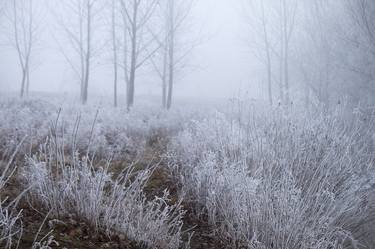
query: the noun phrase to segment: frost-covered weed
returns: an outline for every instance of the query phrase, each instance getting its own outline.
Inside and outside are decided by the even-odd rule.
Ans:
[[[134,167],[130,166],[121,173],[115,180],[108,169],[109,163],[101,167],[94,166],[92,162],[87,157],[81,158],[76,154],[69,158],[65,156],[58,141],[53,139],[43,146],[39,154],[29,159],[27,165],[23,170],[23,175],[27,185],[30,189],[30,195],[34,201],[40,203],[46,208],[51,211],[51,215],[62,217],[74,215],[76,219],[85,221],[98,231],[106,231],[108,235],[115,234],[124,234],[131,239],[152,248],[178,248],[182,243],[181,239],[182,233],[182,219],[184,212],[180,202],[169,204],[169,195],[166,191],[163,196],[147,201],[143,190],[153,171],[151,167],[136,172]]]
[[[91,158],[98,162],[107,159],[131,161],[134,156],[142,152],[153,137],[157,137],[162,133],[176,133],[191,115],[177,110],[168,113],[153,106],[136,108],[129,113],[123,109],[100,105],[79,106],[63,101],[51,101],[46,98],[35,99],[29,98],[22,100],[14,98],[5,98],[0,101],[0,115],[3,119],[0,123],[0,154],[7,156],[26,137],[25,141],[19,149],[21,155],[27,155],[26,166],[21,168],[27,187],[31,187],[30,194],[36,205],[41,204],[56,217],[74,213],[77,219],[83,219],[97,229],[109,233],[125,233],[129,238],[151,247],[166,248],[177,248],[181,243],[183,210],[180,202],[170,203],[168,192],[152,200],[147,200],[143,192],[146,183],[152,173],[151,168],[134,173],[132,166],[117,179],[113,179],[107,163],[102,167],[94,167]],[[14,223],[11,217],[15,217],[18,222],[18,216],[9,216],[3,204],[2,214],[8,219],[2,226]],[[47,245],[39,243],[34,245],[42,247]]]
[[[210,112],[186,113],[181,111],[163,112],[154,108],[138,109],[128,113],[122,109],[90,106],[54,105],[49,102],[32,100],[22,101],[9,100],[0,103],[0,114],[5,120],[0,124],[1,152],[10,151],[24,135],[28,135],[28,147],[23,146],[23,152],[27,153],[45,141],[47,137],[53,137],[39,155],[31,156],[24,171],[25,178],[31,186],[33,199],[42,203],[58,217],[72,213],[90,223],[94,228],[113,233],[124,233],[133,239],[147,245],[162,248],[176,248],[181,243],[182,211],[180,203],[169,205],[168,194],[150,201],[145,200],[143,188],[153,170],[149,169],[135,173],[131,168],[114,181],[106,165],[96,168],[88,158],[95,156],[101,159],[110,156],[118,160],[143,150],[152,137],[167,134],[166,143],[171,135],[178,133],[168,144],[171,168],[181,183],[185,196],[196,203],[198,211],[203,207],[218,235],[232,243],[232,248],[271,249],[310,249],[373,248],[375,244],[375,192],[374,118],[372,113],[365,114],[360,110],[353,114],[340,110],[327,114],[305,114],[290,110],[244,111],[247,107],[242,105],[239,112]],[[56,125],[54,120],[59,120],[60,124]]]
[[[4,248],[14,248],[17,246],[18,242],[17,243],[18,239],[22,235],[21,216],[21,212],[19,212],[15,211],[13,206],[5,205],[4,201],[0,200],[0,246],[4,246]]]
[[[17,197],[14,201],[9,201],[7,196],[3,196],[3,192],[7,183],[13,175],[16,169],[13,165],[13,160],[16,154],[18,149],[16,149],[7,162],[0,160],[0,223],[0,247],[9,248],[16,248],[18,245],[18,241],[22,234],[22,224],[21,219],[22,215],[22,211],[17,211],[16,208],[17,202],[20,197]]]
[[[330,115],[317,115],[313,117],[294,114],[285,115],[279,110],[262,114],[252,113],[242,113],[233,118],[224,114],[216,114],[202,121],[189,123],[171,144],[169,157],[176,160],[174,169],[186,193],[204,207],[209,216],[209,220],[217,229],[219,235],[233,243],[233,247],[302,249],[319,248],[358,248],[360,244],[366,248],[372,248],[375,227],[373,222],[374,208],[374,188],[375,156],[372,136],[375,130],[374,117],[369,114],[354,114],[347,120],[342,113],[335,112]]]
[[[27,135],[27,141],[21,149],[22,154],[30,154],[35,151],[38,147],[50,134],[50,128],[58,118],[60,123],[57,132],[70,135],[61,138],[64,145],[71,145],[73,130],[75,133],[76,149],[86,152],[88,149],[100,156],[109,156],[122,158],[130,154],[136,154],[140,152],[144,149],[148,136],[155,129],[176,125],[183,121],[178,119],[172,120],[175,115],[165,115],[160,111],[146,109],[138,110],[128,113],[123,109],[117,109],[109,107],[93,106],[76,106],[65,103],[58,105],[51,102],[39,99],[17,100],[19,99],[5,99],[0,102],[0,115],[3,119],[0,123],[0,149],[1,153],[14,149],[23,138]],[[93,130],[93,123],[96,124]]]
[[[42,239],[42,240],[38,242],[33,242],[31,249],[51,249],[55,246],[59,246],[59,243],[56,241],[55,241],[53,236],[48,236],[43,238]]]
[[[75,140],[75,149],[85,154],[88,149],[92,155],[103,158],[110,156],[115,159],[122,159],[142,152],[149,138],[160,131],[175,132],[193,115],[193,111],[184,110],[184,114],[178,109],[170,113],[157,108],[153,106],[141,107],[128,112],[124,109],[98,105],[79,106],[68,103],[60,103],[39,99],[28,99],[24,100],[14,99],[0,100],[0,115],[3,119],[0,123],[0,152],[3,154],[14,149],[26,135],[27,139],[21,149],[22,154],[31,154],[50,136],[51,128],[55,126],[56,119],[60,123],[54,130],[60,137],[60,141],[66,148],[71,151],[72,140]]]

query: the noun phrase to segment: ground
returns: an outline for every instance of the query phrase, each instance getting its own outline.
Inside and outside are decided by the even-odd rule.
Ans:
[[[20,201],[18,205],[18,210],[22,211],[22,221],[24,226],[22,239],[20,241],[19,249],[30,249],[34,241],[38,241],[42,238],[52,236],[56,242],[51,245],[52,248],[83,249],[103,248],[118,249],[139,249],[143,247],[123,236],[114,236],[110,237],[103,233],[94,231],[84,220],[79,220],[75,217],[61,217],[57,219],[53,217],[45,217],[49,212],[36,204],[29,201],[26,193]],[[163,157],[165,145],[165,141],[149,141],[143,155],[139,156],[142,160],[138,162],[137,168],[141,169],[154,164],[159,164],[154,172],[145,189],[146,196],[150,199],[156,196],[161,196],[164,190],[168,190],[171,195],[171,203],[175,203],[178,199],[178,185],[171,175],[167,170],[166,161]],[[193,208],[196,203],[190,203],[185,201],[183,204],[184,208],[187,212],[184,218],[184,229],[194,231],[191,241],[191,249],[221,249],[228,248],[228,245],[219,239],[215,234],[214,228],[208,224],[207,218],[203,215],[197,216]],[[21,194],[24,189],[16,174],[7,184],[4,192],[0,195],[7,196],[12,200]],[[127,161],[113,161],[110,168],[113,173],[114,178],[131,162]],[[23,164],[22,156],[17,160],[17,164]],[[184,239],[188,239],[187,237],[189,233],[187,233]]]

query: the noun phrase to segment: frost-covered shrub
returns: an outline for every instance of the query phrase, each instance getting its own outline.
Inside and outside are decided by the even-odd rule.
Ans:
[[[16,211],[17,200],[19,197],[12,201],[9,201],[7,196],[3,196],[3,191],[5,190],[5,186],[9,180],[13,175],[15,171],[15,167],[11,164],[16,153],[14,152],[10,159],[6,162],[0,160],[0,247],[7,248],[16,248],[18,243],[18,239],[22,236],[22,228],[21,217],[22,211]]]
[[[150,201],[144,197],[143,188],[152,172],[148,170],[129,175],[125,178],[113,179],[107,165],[103,168],[93,168],[94,163],[88,160],[102,161],[106,159],[131,161],[134,156],[143,152],[152,138],[164,134],[176,133],[187,119],[193,116],[193,112],[176,110],[167,112],[152,105],[137,107],[129,113],[123,108],[115,108],[105,105],[97,105],[79,106],[59,98],[52,100],[44,97],[36,99],[32,98],[21,99],[4,97],[0,102],[0,155],[8,156],[23,139],[23,144],[18,148],[22,159],[27,157],[27,165],[22,169],[27,185],[32,187],[31,195],[48,210],[52,210],[56,216],[74,212],[77,217],[88,221],[97,229],[103,229],[110,233],[124,233],[133,239],[148,245],[157,246],[161,248],[176,248],[180,243],[183,210],[180,202],[170,205],[167,194]],[[4,216],[9,217],[9,213],[3,212]],[[42,153],[37,151],[42,146]]]
[[[74,215],[76,219],[85,221],[98,231],[104,231],[109,234],[124,234],[131,239],[152,248],[179,248],[182,243],[182,218],[184,213],[180,202],[169,204],[167,191],[164,195],[151,200],[147,200],[143,190],[153,171],[152,167],[135,172],[135,168],[130,166],[121,173],[115,180],[108,169],[109,163],[101,167],[94,166],[88,158],[80,158],[78,154],[69,157],[64,155],[61,149],[62,144],[56,144],[56,140],[52,140],[41,149],[40,154],[29,159],[23,170],[23,175],[27,185],[30,189],[30,194],[35,203],[41,203],[46,209],[51,210],[51,214],[58,217],[63,217],[69,215]]]
[[[47,118],[53,114],[49,111],[50,106],[45,103],[37,101],[27,101],[23,102],[14,100],[10,100],[7,102],[0,102],[0,115],[2,119],[0,123],[0,148],[1,154],[6,156],[6,152],[12,152],[26,136],[28,142],[23,143],[18,154],[24,154],[29,152],[31,143],[36,144],[45,139],[46,132],[48,132],[49,124],[50,120]],[[48,108],[44,108],[45,104]]]
[[[4,248],[14,248],[17,246],[18,240],[22,234],[22,229],[20,221],[21,219],[21,212],[17,212],[15,211],[13,206],[6,205],[3,200],[0,200],[0,246],[4,246]]]
[[[118,160],[141,153],[144,149],[149,139],[162,130],[169,134],[177,132],[183,124],[194,115],[196,115],[194,111],[185,109],[184,112],[177,109],[171,112],[167,112],[153,106],[142,106],[128,112],[124,109],[103,105],[95,105],[81,106],[66,102],[51,101],[43,98],[22,100],[13,98],[6,98],[0,101],[0,115],[2,119],[0,123],[0,153],[3,154],[13,150],[23,138],[27,138],[21,149],[20,154],[32,154],[48,137],[57,136],[67,151],[79,150],[82,154],[89,151],[91,156],[95,154],[97,157],[104,158],[109,157]],[[71,148],[74,143],[75,148]]]
[[[279,110],[262,114],[252,113],[243,113],[233,118],[224,114],[216,114],[202,121],[189,123],[170,145],[168,158],[176,160],[173,167],[175,174],[181,182],[185,192],[205,208],[211,222],[217,229],[219,235],[233,243],[233,247],[306,249],[315,248],[357,248],[359,244],[372,248],[371,241],[375,234],[373,219],[374,211],[374,181],[375,163],[374,143],[372,136],[375,130],[372,115],[353,114],[348,120],[340,111],[327,116],[321,115],[310,116],[291,113],[285,115]]]

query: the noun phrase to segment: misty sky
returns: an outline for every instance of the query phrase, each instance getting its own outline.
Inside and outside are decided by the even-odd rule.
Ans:
[[[232,97],[245,92],[252,96],[257,96],[263,92],[253,76],[257,72],[250,72],[255,69],[251,64],[251,54],[247,52],[241,33],[243,17],[240,10],[240,5],[234,5],[232,1],[224,0],[198,0],[193,13],[195,31],[197,36],[203,35],[203,41],[194,51],[189,60],[189,67],[177,79],[175,91],[175,96],[193,96]],[[47,26],[44,30],[43,47],[39,48],[37,66],[32,73],[31,84],[31,91],[79,92],[79,85],[66,61],[55,45],[54,40],[50,34],[53,27]],[[5,46],[1,48],[0,87],[1,91],[18,91],[20,84],[21,75],[14,51]],[[103,95],[112,93],[112,83],[110,67],[105,61],[101,61],[94,70],[89,92]],[[156,79],[140,78],[136,85],[136,94],[159,95],[160,91],[160,82]],[[121,94],[125,92],[125,82],[120,85]]]

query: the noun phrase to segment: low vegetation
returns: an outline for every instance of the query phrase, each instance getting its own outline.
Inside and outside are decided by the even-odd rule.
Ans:
[[[375,215],[375,116],[373,110],[358,108],[353,112],[341,106],[325,114],[318,112],[303,113],[298,110],[278,108],[259,111],[258,108],[225,108],[195,111],[193,107],[183,115],[177,108],[169,112],[141,109],[128,113],[120,109],[87,107],[55,106],[48,101],[26,100],[29,102],[5,100],[1,105],[0,111],[4,119],[0,124],[1,151],[4,159],[1,164],[0,243],[6,248],[53,248],[67,244],[60,236],[59,226],[79,226],[87,226],[92,233],[101,235],[102,248],[130,248],[130,241],[134,248],[235,248],[268,249],[274,248],[297,249],[325,248],[340,249],[374,248],[375,227],[373,219]],[[44,217],[37,228],[32,230],[22,222],[34,213]],[[35,237],[27,245],[24,234],[32,232]],[[211,233],[212,242],[209,246],[201,239]],[[9,190],[11,185],[18,187],[16,194]],[[89,235],[78,235],[77,241]],[[203,236],[202,227],[209,229]],[[73,238],[77,233],[66,232]],[[90,248],[89,244],[81,247]]]

